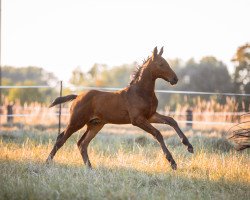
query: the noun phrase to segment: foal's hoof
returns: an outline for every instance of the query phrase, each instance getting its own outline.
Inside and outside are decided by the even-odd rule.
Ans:
[[[49,164],[52,163],[52,159],[50,157],[46,159],[45,164]]]
[[[175,163],[171,163],[171,167],[173,170],[177,170],[177,164]]]
[[[193,147],[191,146],[189,146],[187,150],[189,151],[187,152],[194,153]]]

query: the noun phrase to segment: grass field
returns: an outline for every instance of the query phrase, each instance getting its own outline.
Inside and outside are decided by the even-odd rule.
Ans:
[[[2,131],[0,135],[0,199],[250,199],[250,151],[236,152],[230,143],[226,140],[224,132],[212,131],[185,130],[185,132],[195,149],[195,153],[191,155],[181,143],[177,135],[171,130],[159,126],[164,135],[165,141],[177,163],[178,171],[173,171],[165,159],[159,146],[152,138],[145,133],[131,126],[107,126],[92,142],[89,148],[89,153],[94,169],[90,170],[84,167],[76,142],[83,130],[72,136],[58,152],[52,164],[43,164],[53,146],[57,131],[52,130],[42,131],[33,129],[9,131]]]

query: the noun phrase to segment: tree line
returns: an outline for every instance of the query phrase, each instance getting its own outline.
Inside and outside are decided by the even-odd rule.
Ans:
[[[173,87],[161,80],[158,80],[156,84],[156,89],[169,90],[189,90],[193,91],[245,93],[250,93],[250,44],[246,44],[238,48],[232,60],[235,66],[234,73],[230,75],[226,64],[212,56],[205,57],[198,61],[191,59],[185,62],[179,59],[169,60],[169,63],[178,76],[179,80],[178,84]],[[131,75],[139,64],[135,62],[131,64],[126,64],[119,66],[109,67],[105,64],[94,64],[89,71],[85,72],[79,67],[75,68],[72,73],[70,80],[70,84],[77,86],[117,87],[125,87],[129,84]],[[57,80],[56,76],[52,73],[46,71],[42,68],[32,67],[14,68],[16,67],[5,66],[2,71],[3,77],[3,85],[50,85]],[[57,92],[52,89],[41,89],[34,88],[30,89],[12,89],[3,91],[3,95],[7,96],[9,100],[13,101],[17,99],[20,99],[21,104],[37,101],[43,103],[49,102],[51,98],[56,96]],[[192,104],[192,100],[193,96],[187,95],[186,96],[175,94],[177,95],[158,94],[161,103],[160,107],[163,107],[167,103],[173,107],[175,106],[177,101],[180,102],[184,101],[187,103]],[[236,97],[238,104],[237,110],[242,110],[249,111],[249,98]],[[225,103],[225,97],[221,96],[216,97],[206,96],[201,97],[205,99],[216,98],[219,103]]]
[[[34,86],[41,85],[48,86],[56,82],[57,82],[57,78],[53,73],[45,71],[43,68],[31,66],[27,67],[20,67],[4,66],[2,69],[2,85],[13,86]],[[56,91],[52,89],[48,88],[27,88],[23,89],[17,88],[12,88],[10,89],[2,89],[2,95],[7,102],[6,103],[19,101],[20,104],[23,105],[26,103],[28,104],[32,102],[49,103],[55,95]]]

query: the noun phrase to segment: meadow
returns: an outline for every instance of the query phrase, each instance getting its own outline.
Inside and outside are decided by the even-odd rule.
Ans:
[[[177,135],[174,131],[166,126],[157,126],[164,135],[164,139],[178,165],[177,171],[173,171],[165,159],[158,143],[146,133],[130,125],[117,126],[113,125],[107,125],[89,145],[89,155],[94,169],[90,170],[85,167],[76,144],[84,130],[75,133],[57,153],[53,163],[45,165],[45,160],[53,146],[58,132],[54,129],[40,129],[29,126],[25,128],[1,131],[0,138],[0,199],[250,199],[250,153],[249,149],[240,152],[236,151],[227,139],[227,132],[208,128],[204,130],[182,128],[195,149],[195,154],[187,153],[186,147],[182,145]]]

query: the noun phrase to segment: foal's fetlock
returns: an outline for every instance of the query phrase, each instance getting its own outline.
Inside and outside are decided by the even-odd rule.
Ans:
[[[177,165],[175,161],[172,157],[172,155],[169,159],[167,156],[167,160],[168,160],[170,164],[172,169],[175,170],[177,170]]]
[[[50,155],[46,160],[45,162],[46,164],[50,164],[52,161],[52,159]]]
[[[188,147],[187,149],[190,153],[194,153],[193,147],[189,142],[187,138],[183,138],[182,141],[183,144]]]
[[[93,168],[90,162],[91,161],[87,161],[85,164],[87,168],[87,169],[92,170]]]
[[[171,168],[174,170],[177,170],[177,165],[175,161],[173,160],[169,163],[171,164]]]

